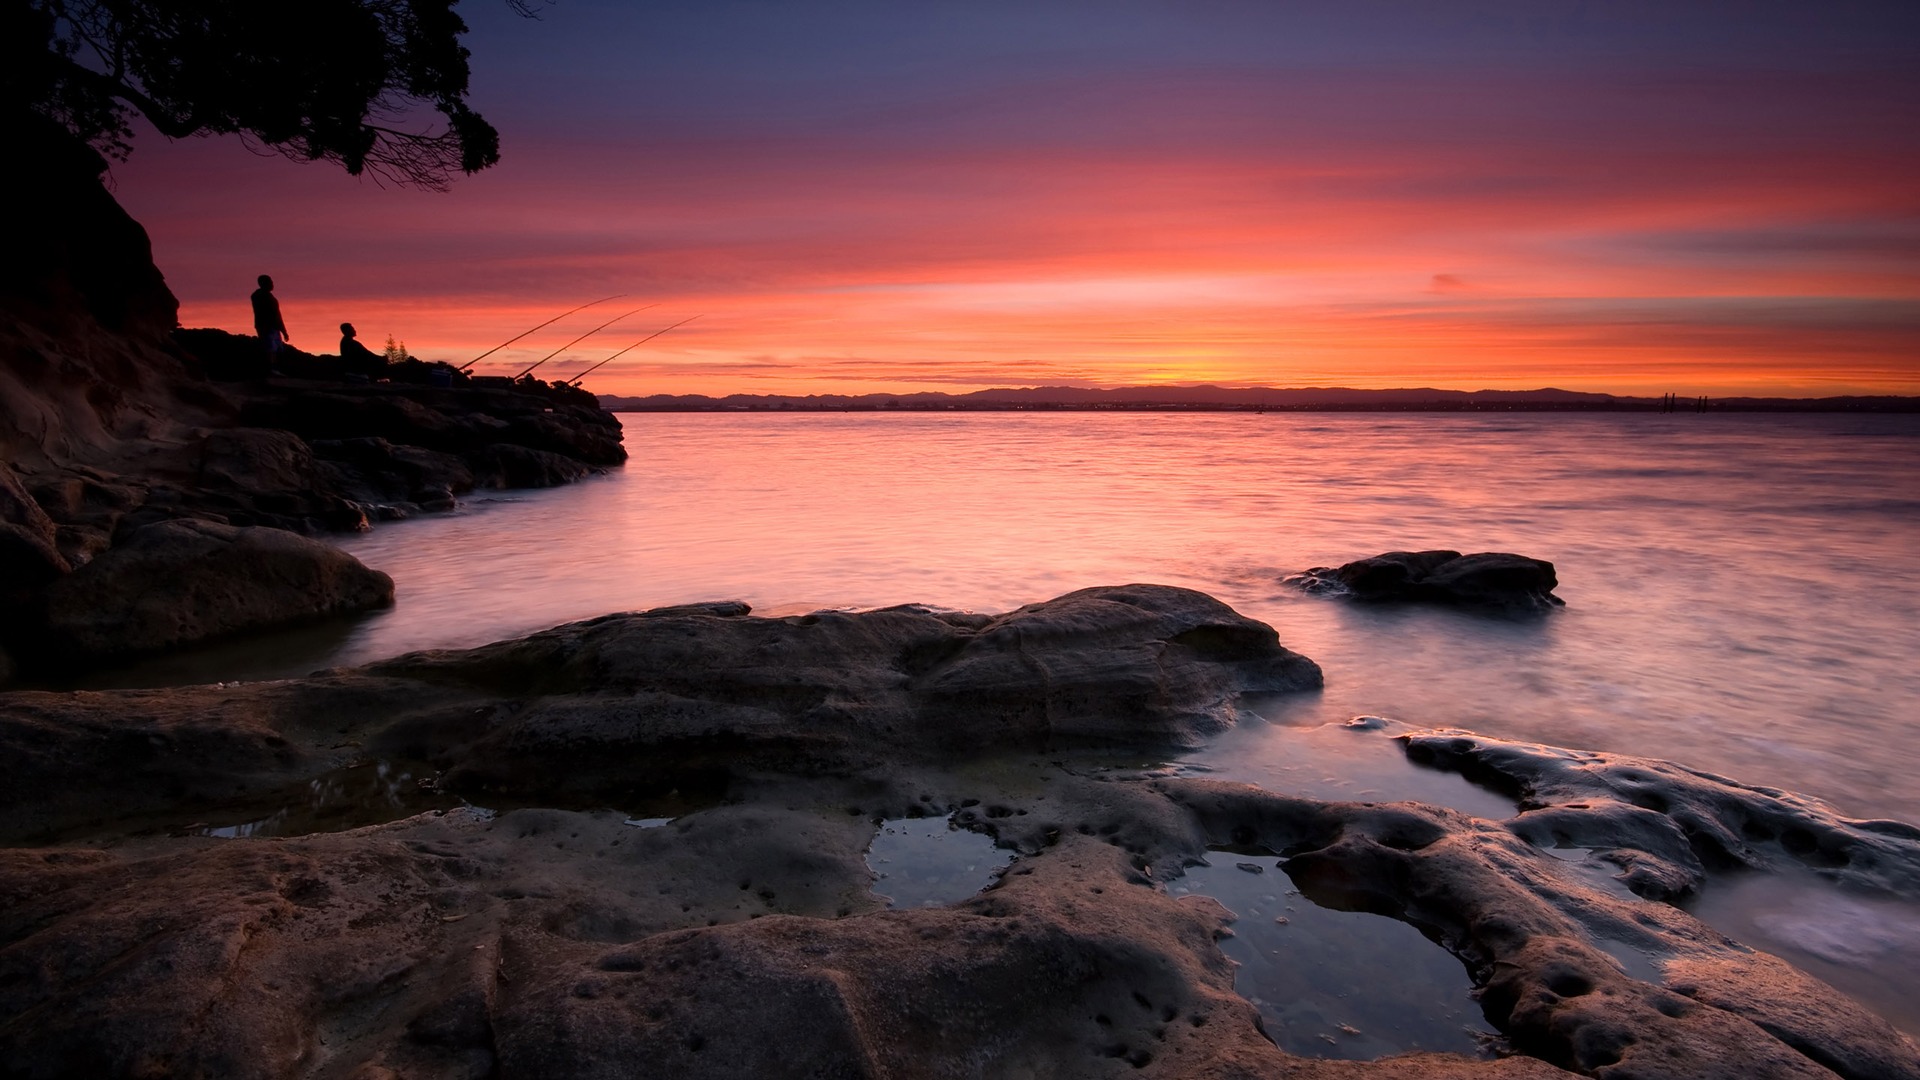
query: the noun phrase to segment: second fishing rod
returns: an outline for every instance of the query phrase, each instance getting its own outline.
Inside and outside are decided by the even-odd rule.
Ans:
[[[631,310],[618,316],[583,334],[531,364],[510,378],[515,381],[527,376],[534,370],[561,353],[596,333],[640,311],[648,309],[658,304],[648,304]]]

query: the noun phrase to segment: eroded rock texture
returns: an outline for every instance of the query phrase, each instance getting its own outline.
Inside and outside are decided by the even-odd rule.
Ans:
[[[1519,1050],[1578,1073],[1605,1077],[1920,1077],[1920,1050],[1867,1008],[1771,956],[1737,945],[1669,903],[1599,886],[1531,841],[1526,816],[1498,824],[1415,803],[1371,806],[1290,798],[1239,785],[1173,780],[1155,786],[1199,816],[1213,844],[1258,845],[1288,856],[1284,871],[1308,897],[1327,906],[1382,914],[1410,922],[1469,964],[1486,1016]],[[1659,958],[1659,983],[1633,978],[1608,951],[1608,945]],[[1666,827],[1651,823],[1615,835],[1622,843],[1661,838]],[[1920,845],[1909,844],[1901,855],[1909,868],[1920,867]]]
[[[1558,583],[1552,563],[1515,554],[1491,552],[1464,555],[1450,550],[1388,552],[1335,567],[1317,567],[1289,577],[1286,582],[1309,592],[1349,597],[1364,602],[1425,602],[1472,609],[1501,609],[1517,611],[1542,611],[1565,603],[1552,593]]]
[[[1844,819],[1819,800],[1774,788],[1754,786],[1665,761],[1504,741],[1466,732],[1439,731],[1403,737],[1408,755],[1415,761],[1456,772],[1519,800],[1523,813],[1511,823],[1515,831],[1541,845],[1592,848],[1624,866],[1627,884],[1640,894],[1666,899],[1693,893],[1708,871],[1773,869],[1795,862],[1840,885],[1920,896],[1920,828],[1896,821]]]
[[[1915,1047],[1865,1007],[1774,958],[1739,947],[1667,901],[1721,865],[1693,835],[1714,835],[1747,865],[1804,861],[1855,887],[1911,891],[1920,843],[1904,826],[1835,819],[1818,804],[1649,761],[1586,755],[1450,732],[1406,735],[1408,754],[1516,793],[1524,812],[1495,822],[1425,805],[1326,802],[1110,765],[1189,743],[1233,721],[1238,694],[1317,687],[1318,668],[1280,645],[1272,630],[1185,589],[1131,586],[1084,591],[995,617],[910,608],[762,620],[729,603],[607,617],[476,650],[422,653],[304,680],[162,691],[0,695],[0,828],[15,846],[0,853],[0,1073],[23,1076],[456,1077],[624,1076],[1513,1078],[1920,1077]],[[1312,901],[1404,919],[1461,960],[1512,1057],[1411,1054],[1367,1063],[1299,1059],[1272,1044],[1217,944],[1235,915],[1206,897],[1173,898],[1166,883],[1219,849],[1271,853]],[[883,819],[945,815],[1019,855],[988,889],[945,907],[887,911],[862,856]],[[333,833],[216,840],[206,828],[265,818],[378,761],[383,787]],[[1620,876],[1602,879],[1544,849],[1570,843],[1603,847]],[[1652,959],[1648,971],[1622,966],[1621,949]]]

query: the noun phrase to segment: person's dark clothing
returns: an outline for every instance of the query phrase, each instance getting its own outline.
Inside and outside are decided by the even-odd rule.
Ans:
[[[255,290],[251,295],[255,329],[258,335],[265,340],[276,333],[282,340],[288,335],[277,299],[269,289],[263,287]]]
[[[352,372],[373,375],[386,368],[386,357],[382,354],[373,351],[351,336],[343,336],[340,343],[340,354],[345,370]]]

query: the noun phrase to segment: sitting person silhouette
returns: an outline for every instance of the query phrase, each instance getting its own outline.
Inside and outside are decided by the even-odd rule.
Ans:
[[[387,362],[386,357],[369,349],[357,340],[357,333],[352,324],[343,322],[340,326],[342,337],[339,351],[344,369],[349,372],[374,377],[385,369]]]

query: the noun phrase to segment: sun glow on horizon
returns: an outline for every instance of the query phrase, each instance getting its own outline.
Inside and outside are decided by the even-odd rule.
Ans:
[[[543,105],[498,114],[511,152],[443,197],[369,188],[335,172],[256,158],[230,142],[145,140],[121,173],[120,197],[149,228],[187,324],[245,329],[252,276],[274,273],[297,346],[330,352],[341,320],[426,357],[463,361],[588,298],[618,291],[660,306],[583,343],[542,369],[557,378],[581,372],[644,334],[694,314],[702,317],[592,373],[590,388],[613,393],[858,393],[1054,384],[1562,388],[1637,394],[1920,393],[1920,85],[1910,64],[1864,60],[1859,42],[1828,56],[1803,31],[1765,28],[1723,59],[1637,34],[1629,17],[1599,39],[1591,22],[1534,26],[1571,59],[1512,52],[1509,30],[1438,20],[1407,59],[1397,28],[1360,13],[1320,22],[1280,12],[1210,17],[1150,6],[1098,48],[1044,17],[1030,29],[1065,52],[1033,56],[1008,44],[1006,10],[960,18],[953,47],[918,41],[920,65],[890,66],[857,43],[877,10],[855,5],[806,19],[776,13],[722,32],[691,11],[663,23],[626,101],[609,84],[543,75]],[[509,374],[594,324],[591,310],[490,357],[483,370]],[[491,47],[537,48],[514,23]],[[817,52],[795,53],[790,34],[819,35]],[[529,87],[508,81],[499,98],[516,103]],[[611,50],[612,35],[571,47]]]

